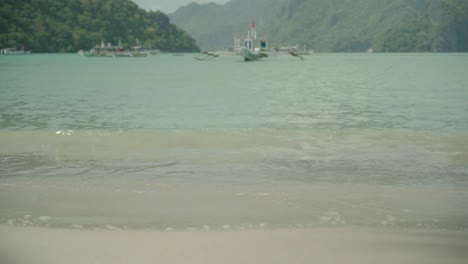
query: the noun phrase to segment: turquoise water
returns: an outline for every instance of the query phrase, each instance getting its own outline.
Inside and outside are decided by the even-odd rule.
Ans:
[[[253,63],[242,62],[240,57],[223,57],[202,63],[193,59],[196,54],[182,56],[160,55],[147,58],[88,58],[75,55],[41,55],[0,57],[0,207],[0,222],[84,226],[174,227],[193,228],[207,225],[216,227],[275,226],[311,226],[330,223],[381,226],[393,225],[407,227],[428,226],[440,228],[466,228],[468,221],[467,194],[468,178],[468,54],[324,54],[309,56],[303,61],[290,57],[277,56]],[[413,202],[420,211],[406,207]]]

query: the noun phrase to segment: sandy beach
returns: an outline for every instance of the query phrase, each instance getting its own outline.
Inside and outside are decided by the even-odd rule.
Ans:
[[[365,229],[349,227],[341,228],[293,229],[244,231],[144,231],[66,230],[30,227],[22,227],[0,226],[0,262],[4,264],[25,264],[29,263],[44,264],[81,264],[85,263],[108,264],[131,263],[198,263],[202,264],[217,263],[355,263],[367,263],[465,263],[468,256],[468,232],[432,231],[406,231]]]

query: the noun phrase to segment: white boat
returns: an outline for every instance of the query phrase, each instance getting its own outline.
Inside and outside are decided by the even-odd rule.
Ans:
[[[102,41],[100,46],[97,45],[89,51],[85,52],[84,55],[88,57],[146,57],[150,55],[150,53],[140,46],[137,39],[137,45],[132,47],[128,50],[124,49],[119,39],[119,46],[114,46],[109,43],[106,46]]]
[[[150,54],[147,50],[142,47],[138,45],[137,46],[133,46],[129,51],[126,52],[132,57],[146,57],[150,55]]]
[[[6,49],[1,49],[0,54],[5,55],[20,55],[29,54],[32,52],[30,51],[24,51],[24,49],[18,50],[15,48],[4,48]]]
[[[248,30],[246,38],[245,37],[242,47],[240,44],[240,39],[238,38],[235,39],[235,49],[240,56],[244,58],[245,61],[254,61],[259,60],[268,56],[266,52],[268,48],[268,40],[264,39],[257,38],[257,33],[255,23],[251,22],[249,26],[249,30]]]
[[[146,49],[141,46],[140,47],[139,39],[136,39],[136,46],[132,46],[127,52],[127,54],[131,57],[146,57],[150,55],[150,54]]]
[[[119,53],[123,53],[124,51],[123,47],[119,44],[118,46],[114,46],[109,43],[106,46],[102,40],[101,45],[97,45],[90,50],[85,52],[84,53],[85,56],[90,57],[116,57],[115,55]]]
[[[279,52],[269,49],[268,44],[268,40],[265,38],[258,38],[256,29],[255,24],[251,21],[247,35],[242,44],[240,38],[234,38],[234,44],[236,52],[247,61],[256,61],[269,56],[270,55],[281,55],[281,54],[293,56],[303,60],[303,55],[309,55],[309,52],[305,51],[305,47],[302,52],[297,49],[297,47],[286,47],[282,48]]]

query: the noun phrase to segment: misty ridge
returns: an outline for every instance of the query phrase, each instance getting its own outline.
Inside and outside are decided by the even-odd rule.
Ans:
[[[137,38],[142,46],[173,52],[196,52],[200,50],[211,50],[232,49],[234,36],[244,36],[251,21],[255,21],[259,34],[268,40],[270,47],[278,47],[292,45],[299,45],[322,52],[360,52],[372,49],[377,52],[468,52],[468,1],[464,0],[267,0],[232,0],[223,5],[217,4],[189,4],[168,15],[158,11],[146,11],[130,0],[23,0],[0,0],[0,48],[10,47],[23,48],[37,52],[75,52],[82,49],[86,50],[102,41],[115,44],[120,41],[127,46],[134,45]]]
[[[312,49],[329,52],[346,52],[365,51],[372,47],[376,52],[468,52],[468,1],[464,0],[307,0],[232,0],[224,5],[210,4],[201,5],[193,3],[179,9],[170,16],[171,20],[194,37],[202,50],[213,50],[231,47],[233,35],[239,34],[243,35],[247,30],[249,21],[254,19],[265,37],[269,40],[271,46],[304,45]]]

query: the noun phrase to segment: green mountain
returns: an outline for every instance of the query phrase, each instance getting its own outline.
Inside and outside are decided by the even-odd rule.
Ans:
[[[261,34],[267,36],[272,47],[300,44],[319,51],[365,51],[370,48],[379,51],[396,52],[419,51],[437,51],[441,52],[468,51],[468,0],[462,0],[232,0],[224,5],[208,4],[201,5],[192,3],[179,9],[170,16],[172,21],[193,36],[202,49],[209,50],[233,47],[233,35],[244,36],[247,30],[249,22],[254,18]]]
[[[102,41],[117,44],[120,38],[123,45],[135,45],[137,37],[142,45],[166,51],[195,51],[199,50],[194,40],[186,32],[171,24],[168,16],[160,12],[148,12],[140,8],[133,2],[129,0],[0,0],[0,47],[23,47],[34,52],[75,52],[81,49],[86,50]]]

